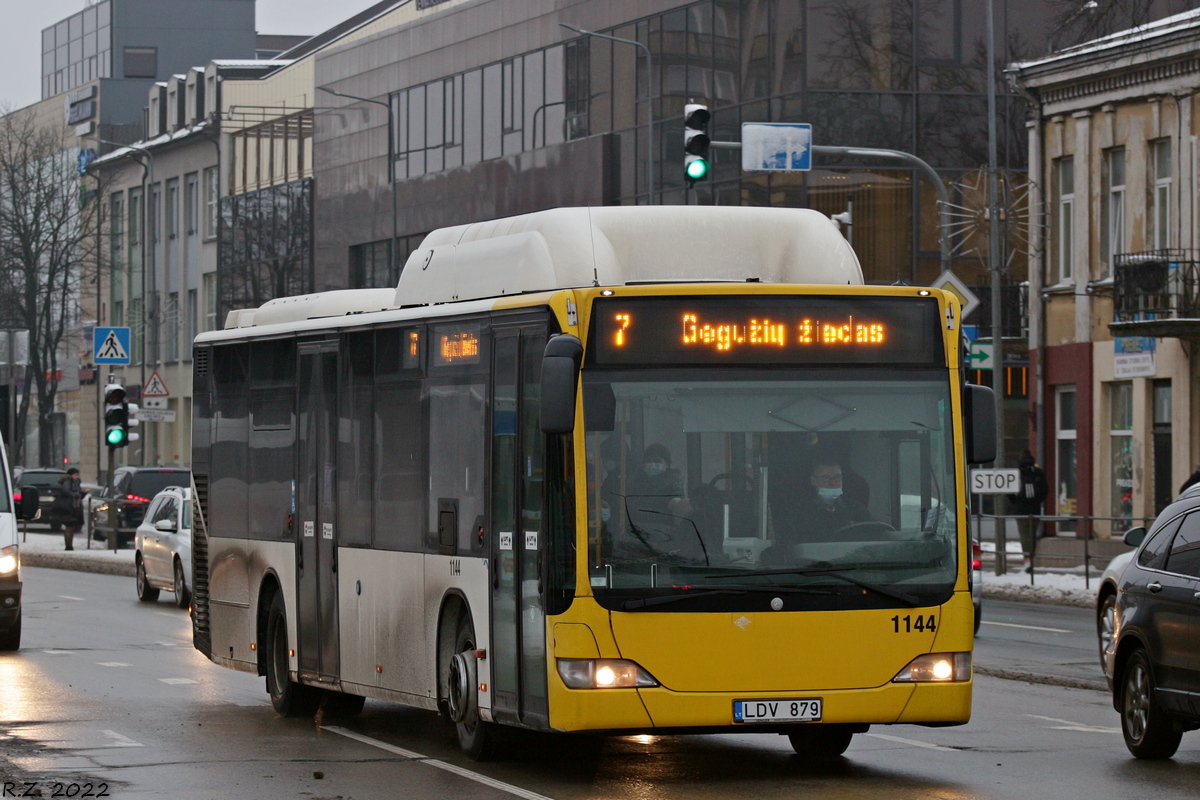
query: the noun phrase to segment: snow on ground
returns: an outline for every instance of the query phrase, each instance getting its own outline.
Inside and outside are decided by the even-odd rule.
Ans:
[[[18,550],[23,565],[71,569],[109,574],[133,576],[134,572],[133,549],[123,549],[115,551],[104,549],[104,542],[93,540],[88,550],[88,539],[81,533],[76,535],[73,540],[74,550],[66,552],[63,534],[44,531],[30,531],[26,533],[18,533]]]
[[[1082,567],[1071,570],[1037,570],[1032,576],[1022,571],[997,576],[985,566],[982,584],[983,596],[990,599],[1045,603],[1076,606],[1089,608],[1094,606],[1100,574],[1094,567],[1089,587],[1085,583]]]

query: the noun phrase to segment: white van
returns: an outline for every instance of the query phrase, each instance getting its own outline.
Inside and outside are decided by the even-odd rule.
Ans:
[[[24,491],[19,504],[14,501],[12,483],[7,457],[7,453],[2,440],[0,440],[0,652],[19,649],[21,632],[21,599],[20,560],[18,550],[18,520],[36,518],[39,512],[38,505],[39,500],[36,488]]]

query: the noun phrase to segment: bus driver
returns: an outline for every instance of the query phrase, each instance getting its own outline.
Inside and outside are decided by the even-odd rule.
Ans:
[[[839,531],[854,524],[873,521],[865,505],[846,496],[843,490],[843,469],[836,459],[825,457],[814,461],[809,474],[809,482],[813,490],[811,495],[799,503],[784,519],[775,520],[776,545],[763,552],[763,560],[774,563],[791,562],[791,549],[795,544],[839,541]]]

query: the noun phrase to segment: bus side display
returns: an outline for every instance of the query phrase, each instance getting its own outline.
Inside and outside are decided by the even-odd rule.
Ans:
[[[716,296],[627,298],[595,301],[588,361],[592,365],[815,364],[896,364],[930,366],[945,364],[937,302],[932,298],[803,296]]]

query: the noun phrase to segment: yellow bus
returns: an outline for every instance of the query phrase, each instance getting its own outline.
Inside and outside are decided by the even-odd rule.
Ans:
[[[395,288],[324,292],[230,313],[224,330],[198,336],[194,358],[194,641],[217,664],[263,675],[275,709],[284,714],[355,713],[367,697],[439,710],[454,724],[464,753],[479,759],[494,753],[505,726],[573,733],[755,732],[785,734],[803,755],[839,755],[870,724],[964,724],[971,710],[973,623],[965,478],[968,465],[993,458],[995,405],[990,391],[963,381],[960,307],[953,296],[927,287],[865,286],[855,254],[827,218],[808,210],[695,207],[566,208],[435,231],[409,259]]]

